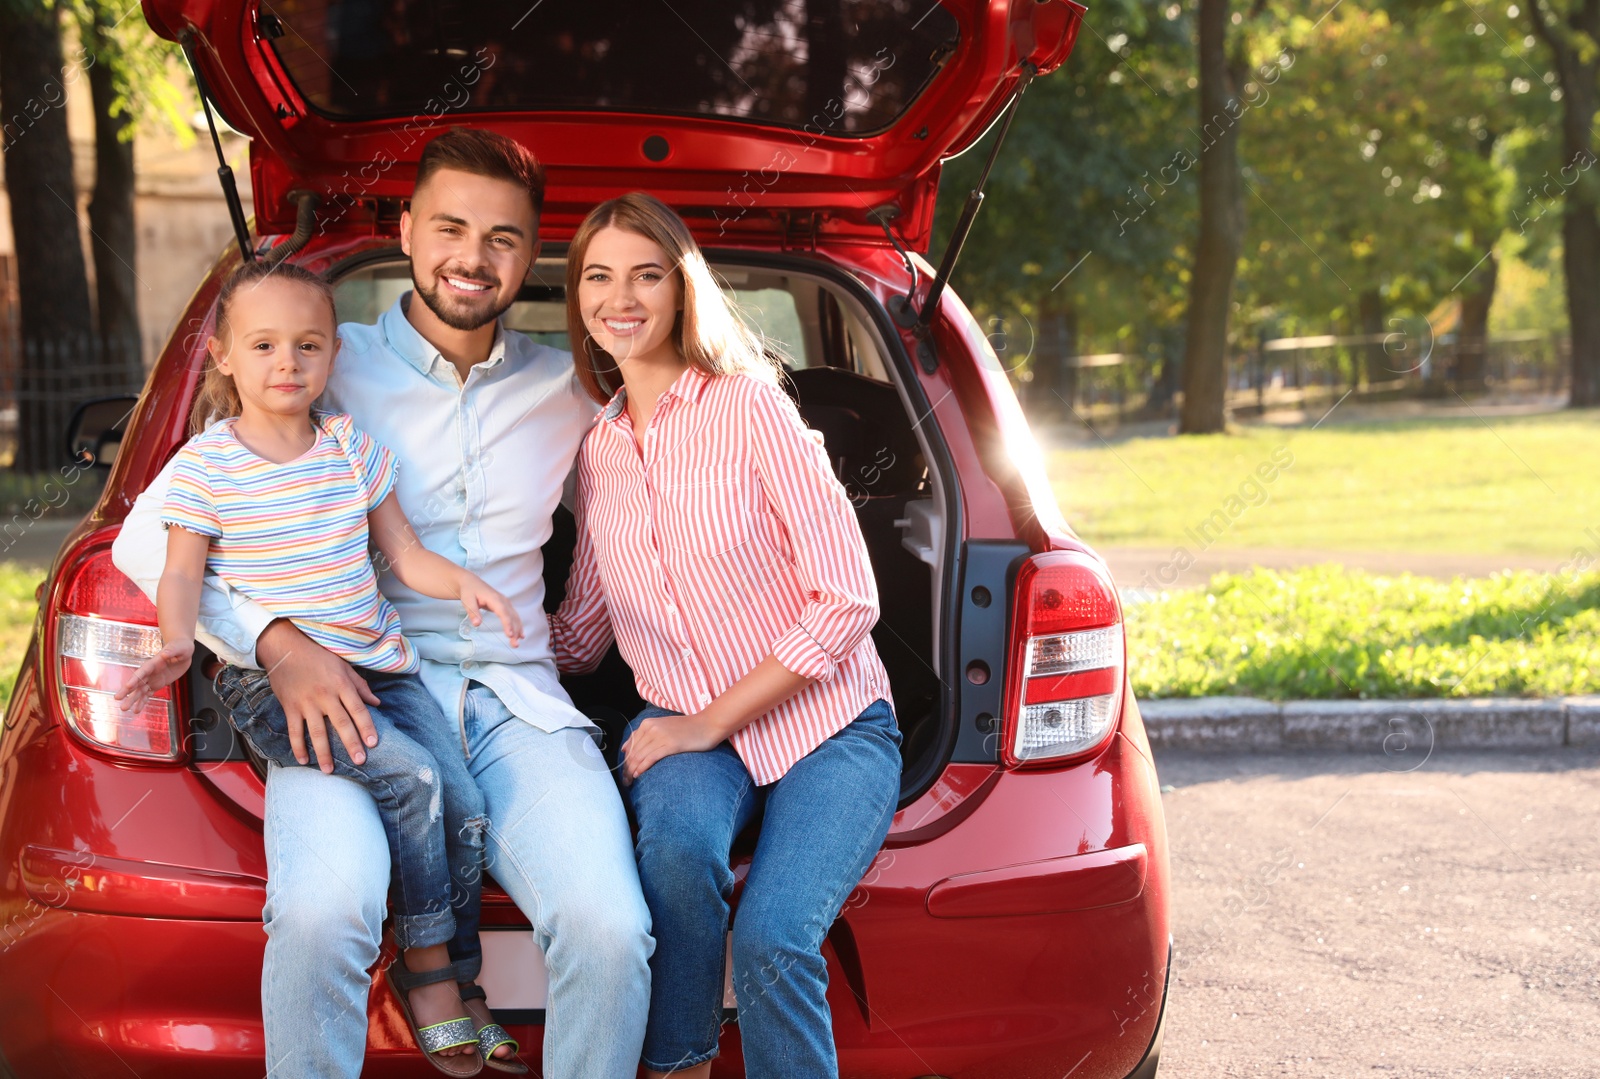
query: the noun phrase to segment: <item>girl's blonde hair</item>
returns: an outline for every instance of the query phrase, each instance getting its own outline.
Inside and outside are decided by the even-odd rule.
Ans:
[[[687,225],[671,208],[645,192],[632,192],[601,203],[583,221],[570,244],[567,259],[566,290],[567,317],[577,376],[587,393],[598,402],[606,402],[622,384],[615,359],[596,342],[588,330],[579,305],[579,291],[587,249],[594,236],[603,228],[614,227],[645,237],[661,247],[682,280],[683,306],[673,328],[673,343],[690,365],[710,376],[741,373],[775,382],[781,369],[779,356],[734,311],[715,279]]]
[[[231,301],[241,288],[258,285],[270,278],[299,284],[311,289],[327,300],[336,326],[337,320],[333,289],[323,276],[291,263],[271,263],[258,259],[239,266],[224,281],[217,296],[214,336],[228,348],[230,340],[228,317]],[[204,374],[190,416],[192,433],[198,433],[217,420],[241,415],[242,403],[232,377],[222,372],[208,352]]]

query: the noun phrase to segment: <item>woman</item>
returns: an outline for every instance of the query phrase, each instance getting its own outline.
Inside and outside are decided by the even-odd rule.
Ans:
[[[868,633],[878,617],[876,586],[853,509],[820,444],[778,385],[778,372],[759,340],[729,309],[685,223],[657,199],[636,192],[600,205],[581,225],[568,252],[567,303],[578,376],[595,400],[609,402],[578,454],[578,550],[562,609],[550,620],[555,652],[564,671],[593,670],[614,637],[649,706],[630,725],[622,746],[623,778],[639,827],[636,855],[657,941],[643,1062],[650,1075],[706,1076],[718,1050],[734,837],[760,812],[763,824],[733,928],[732,961],[746,1071],[751,1078],[837,1075],[821,943],[883,841],[898,798],[900,761],[888,679]]]

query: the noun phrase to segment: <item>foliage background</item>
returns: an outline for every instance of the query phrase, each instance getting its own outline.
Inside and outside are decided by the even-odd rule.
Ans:
[[[1559,167],[1560,92],[1552,67],[1516,5],[1395,2],[1370,5],[1235,4],[1237,34],[1252,71],[1239,121],[1248,228],[1233,305],[1234,342],[1301,334],[1360,333],[1358,299],[1365,290],[1378,296],[1384,318],[1425,317],[1460,294],[1462,279],[1493,248],[1504,266],[1491,329],[1562,328],[1560,186],[1545,192]],[[980,317],[990,319],[1002,357],[1020,373],[1033,368],[1053,315],[1068,314],[1076,353],[1135,352],[1158,359],[1181,352],[1184,299],[1197,224],[1194,163],[1207,145],[1198,129],[1193,47],[1194,5],[1113,0],[1092,7],[1068,66],[1027,90],[954,284]],[[982,165],[992,135],[945,168],[936,255]]]

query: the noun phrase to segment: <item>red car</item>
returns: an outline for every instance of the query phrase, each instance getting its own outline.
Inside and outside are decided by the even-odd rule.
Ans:
[[[507,324],[564,347],[563,244],[594,203],[627,190],[649,189],[685,215],[744,311],[791,354],[793,392],[852,494],[880,583],[883,616],[874,639],[890,673],[904,739],[904,794],[883,851],[833,927],[826,946],[835,1032],[843,1076],[1120,1079],[1156,1075],[1170,955],[1167,846],[1155,766],[1125,670],[1121,604],[1104,563],[1065,526],[1009,383],[977,322],[927,261],[940,166],[1002,119],[1029,79],[1065,61],[1085,9],[1064,0],[683,0],[620,11],[591,3],[313,0],[144,0],[145,15],[159,35],[186,43],[218,112],[252,139],[250,159],[256,250],[288,247],[294,260],[336,280],[341,317],[370,322],[410,283],[396,228],[421,144],[453,123],[489,126],[531,145],[550,168],[541,257]],[[32,1078],[122,1074],[260,1077],[264,1069],[259,980],[264,943],[263,783],[200,677],[131,718],[113,708],[111,693],[157,639],[153,607],[112,565],[109,546],[133,500],[184,441],[218,283],[241,256],[230,248],[200,285],[125,424],[115,403],[88,411],[81,442],[99,462],[114,459],[103,499],[58,554],[0,738],[0,1074]],[[522,914],[493,886],[485,896],[486,982],[501,1017],[537,1061],[544,1003],[543,964]],[[430,1075],[382,979],[370,990],[369,1075]],[[568,683],[575,700],[610,729],[636,706],[631,680],[614,655],[600,674]],[[551,603],[558,602],[573,534],[568,517],[547,550]],[[735,1011],[714,1074],[740,1075]]]

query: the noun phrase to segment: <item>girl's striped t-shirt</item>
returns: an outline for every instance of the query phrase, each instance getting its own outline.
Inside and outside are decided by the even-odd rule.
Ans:
[[[233,420],[221,420],[178,451],[161,521],[211,538],[206,568],[275,615],[290,620],[315,641],[356,666],[384,672],[412,672],[420,668],[415,651],[403,636],[397,612],[379,592],[369,548],[368,515],[394,490],[399,464],[392,453],[355,427],[347,413],[314,414],[318,435],[313,447],[295,461],[279,464],[260,458],[237,440]]]

